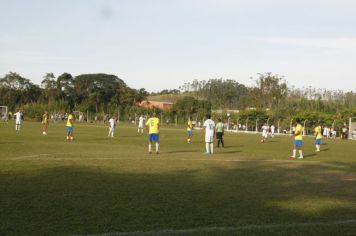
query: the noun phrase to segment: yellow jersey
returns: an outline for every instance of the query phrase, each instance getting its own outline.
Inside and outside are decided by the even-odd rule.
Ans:
[[[48,115],[47,114],[43,114],[42,118],[42,122],[43,124],[47,124],[48,122]]]
[[[72,127],[73,125],[73,115],[71,114],[69,114],[67,119],[67,123],[66,126],[68,127]]]
[[[322,137],[322,133],[321,129],[322,131],[321,126],[317,126],[317,128],[316,126],[314,130],[315,132],[316,139],[321,139]]]
[[[295,136],[295,140],[303,140],[303,135],[302,137],[303,133],[303,128],[301,124],[297,124],[297,126],[295,128],[295,135],[296,133],[300,133],[299,135]]]
[[[190,119],[187,123],[187,131],[192,131],[193,127],[192,122]]]
[[[159,119],[156,117],[152,117],[150,118],[146,121],[145,125],[149,127],[149,134],[158,134],[159,132]]]

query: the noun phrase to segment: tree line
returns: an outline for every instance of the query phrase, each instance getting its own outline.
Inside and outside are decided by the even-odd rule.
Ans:
[[[63,73],[57,77],[52,73],[46,73],[40,85],[36,85],[29,80],[14,72],[10,72],[0,79],[0,105],[8,105],[10,112],[20,108],[24,109],[28,117],[38,117],[45,110],[66,112],[70,110],[87,111],[94,113],[116,114],[120,113],[123,117],[134,116],[134,114],[149,114],[152,110],[136,106],[139,102],[146,100],[147,96],[172,94],[181,96],[170,111],[161,111],[155,108],[156,112],[163,114],[170,119],[177,117],[183,121],[189,116],[202,117],[213,110],[223,110],[222,116],[227,118],[228,110],[240,110],[230,115],[232,119],[288,120],[297,116],[310,122],[321,120],[330,123],[336,121],[342,124],[348,117],[356,116],[356,93],[352,92],[336,91],[322,89],[306,88],[300,89],[288,86],[284,78],[270,73],[258,74],[253,86],[247,86],[234,80],[226,79],[195,80],[184,84],[177,89],[167,89],[154,93],[148,93],[144,88],[138,89],[130,88],[119,76],[100,73],[96,74],[84,74],[73,77],[70,73]]]

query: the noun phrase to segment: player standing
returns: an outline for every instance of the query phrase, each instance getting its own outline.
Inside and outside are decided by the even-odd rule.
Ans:
[[[315,139],[316,151],[316,152],[320,152],[321,141],[322,137],[322,129],[319,122],[318,121],[317,125],[314,130]]]
[[[73,131],[74,117],[72,112],[69,112],[69,115],[67,117],[67,121],[66,125],[67,135],[66,139],[72,141],[74,140]]]
[[[215,131],[215,124],[213,120],[212,121],[211,116],[209,113],[206,117],[207,119],[204,123],[203,125],[205,133],[206,152],[205,154],[213,154],[213,143]]]
[[[155,142],[156,144],[156,154],[160,153],[159,152],[159,134],[160,124],[159,120],[156,116],[156,113],[153,113],[152,117],[147,120],[145,124],[148,129],[149,137],[149,144],[148,148],[149,150],[149,154],[152,154],[152,143]]]
[[[138,124],[138,128],[137,133],[139,133],[143,134],[144,126],[144,117],[141,115],[140,115]]]
[[[218,141],[217,146],[218,149],[220,146],[220,142],[222,145],[223,148],[224,146],[224,142],[223,138],[224,134],[224,124],[222,122],[221,118],[218,118],[218,123],[216,125],[216,136]]]
[[[299,118],[297,118],[296,120],[296,124],[297,123],[295,127],[293,137],[294,135],[294,143],[293,156],[292,154],[291,158],[294,159],[296,158],[296,153],[298,149],[300,155],[298,158],[299,159],[303,159],[302,142],[303,138],[302,134],[303,132],[303,128],[301,124],[301,122]]]
[[[108,122],[109,124],[109,130],[108,137],[114,138],[114,131],[116,127],[116,119],[114,116],[110,118]]]
[[[42,132],[43,130],[42,134],[44,135],[47,135],[47,131],[49,122],[48,112],[46,110],[42,116]]]
[[[265,123],[262,127],[262,135],[261,142],[263,142],[263,143],[267,141],[268,136],[268,132],[269,128],[267,124]]]
[[[191,143],[192,136],[193,134],[193,130],[192,117],[189,117],[187,124],[187,136],[188,134],[187,142],[190,143]]]
[[[21,116],[23,116],[21,110],[18,110],[15,114],[15,127],[16,131],[20,131],[22,120],[23,117]]]

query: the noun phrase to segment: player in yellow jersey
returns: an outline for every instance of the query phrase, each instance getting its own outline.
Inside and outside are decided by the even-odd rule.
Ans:
[[[193,134],[193,130],[192,117],[190,116],[187,123],[187,136],[188,134],[187,142],[190,143],[191,143],[192,136]]]
[[[45,135],[47,135],[47,130],[49,122],[48,119],[49,119],[48,114],[48,113],[46,110],[42,116],[42,132],[43,130],[42,134]]]
[[[321,141],[322,137],[322,129],[319,122],[318,121],[317,125],[314,130],[315,139],[316,151],[319,152],[320,152]]]
[[[302,143],[303,137],[303,127],[299,118],[297,118],[296,120],[296,124],[297,123],[295,127],[294,138],[294,144],[293,155],[290,157],[293,159],[297,158],[296,157],[296,153],[298,149],[300,156],[299,155],[298,159],[303,159]]]
[[[66,129],[67,127],[67,140],[69,140],[73,141],[74,139],[73,132],[74,116],[72,112],[70,112],[67,118]]]
[[[156,116],[156,113],[153,113],[152,117],[147,120],[145,124],[148,130],[149,136],[149,144],[148,148],[149,150],[149,154],[152,154],[152,142],[155,142],[156,144],[156,154],[160,153],[159,152],[159,136],[160,124],[159,120]]]

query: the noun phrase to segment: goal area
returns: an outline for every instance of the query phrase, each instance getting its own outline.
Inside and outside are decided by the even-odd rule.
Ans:
[[[3,121],[7,121],[8,119],[8,106],[0,106],[0,120]]]

